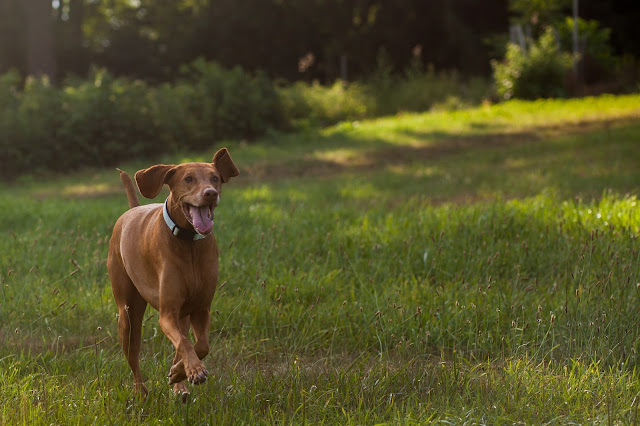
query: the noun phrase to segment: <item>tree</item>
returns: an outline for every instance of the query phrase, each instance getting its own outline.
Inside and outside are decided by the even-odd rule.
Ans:
[[[89,65],[89,59],[87,50],[84,45],[85,37],[84,38],[83,28],[85,12],[85,0],[63,0],[58,3],[54,11],[55,18],[55,50],[58,63],[64,64],[64,69],[59,71],[64,74],[71,73],[77,75],[84,75],[88,71]]]
[[[27,72],[31,75],[43,75],[48,76],[51,80],[55,79],[57,70],[54,49],[54,38],[51,0],[23,0],[26,22]]]

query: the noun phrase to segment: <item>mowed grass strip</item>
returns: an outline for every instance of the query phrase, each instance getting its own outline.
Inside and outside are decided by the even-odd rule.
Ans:
[[[48,182],[24,179],[0,192],[3,225],[0,243],[0,334],[5,343],[0,350],[1,424],[170,422],[175,423],[320,423],[345,424],[455,422],[635,422],[640,388],[636,370],[640,340],[637,318],[640,272],[638,261],[640,221],[636,200],[640,179],[636,148],[640,127],[633,119],[638,107],[626,97],[596,99],[507,104],[457,112],[414,115],[339,126],[319,133],[289,136],[259,145],[230,142],[231,152],[240,168],[246,164],[247,175],[226,185],[216,217],[216,233],[221,249],[221,286],[212,305],[212,352],[206,363],[213,374],[208,383],[194,390],[191,401],[184,406],[171,396],[165,379],[174,351],[157,326],[157,314],[149,309],[144,329],[143,372],[152,391],[146,402],[133,398],[132,380],[117,340],[116,315],[104,264],[111,225],[127,206],[115,171],[90,171]],[[524,132],[518,119],[497,125],[499,114],[535,123]],[[168,162],[210,157],[204,153],[164,159]],[[430,120],[452,128],[444,132],[430,126]],[[123,165],[129,172],[149,164]],[[296,170],[298,161],[309,167]]]

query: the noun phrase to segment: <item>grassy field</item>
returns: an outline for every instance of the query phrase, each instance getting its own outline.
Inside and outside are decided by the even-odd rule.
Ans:
[[[513,102],[467,110],[404,115],[365,122],[347,122],[325,130],[289,135],[274,135],[255,144],[232,141],[226,144],[243,175],[226,185],[216,216],[216,233],[221,249],[221,286],[212,305],[211,352],[205,363],[212,374],[206,384],[193,388],[189,403],[181,404],[165,382],[174,350],[157,325],[157,314],[150,309],[145,322],[142,367],[151,394],[144,402],[134,397],[131,375],[117,341],[116,312],[104,263],[112,223],[128,207],[115,170],[85,170],[70,176],[26,177],[0,187],[0,389],[0,424],[279,424],[572,423],[636,424],[640,393],[638,306],[640,294],[640,213],[636,196],[640,190],[640,95],[559,101]],[[208,152],[122,164],[129,173],[156,162],[209,160],[218,146]]]

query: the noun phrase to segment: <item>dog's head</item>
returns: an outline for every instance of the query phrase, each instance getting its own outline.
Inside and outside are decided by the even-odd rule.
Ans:
[[[239,172],[226,148],[221,148],[214,156],[211,163],[187,163],[176,165],[169,165],[159,164],[137,172],[135,177],[140,193],[147,198],[156,198],[165,183],[169,186],[171,193],[170,197],[172,206],[179,206],[185,220],[200,234],[206,235],[211,233],[213,225],[213,212],[220,199],[222,184],[228,182],[233,176],[238,176]]]

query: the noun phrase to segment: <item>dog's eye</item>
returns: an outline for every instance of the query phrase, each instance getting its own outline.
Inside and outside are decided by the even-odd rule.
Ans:
[[[193,181],[193,177],[191,176],[186,176],[188,177],[184,177],[186,178],[184,179],[186,183],[192,183]]]
[[[211,181],[215,183],[216,183],[220,180],[219,179],[218,177],[214,175],[214,176],[211,177]]]

